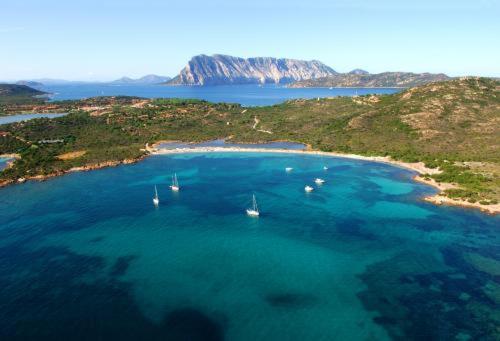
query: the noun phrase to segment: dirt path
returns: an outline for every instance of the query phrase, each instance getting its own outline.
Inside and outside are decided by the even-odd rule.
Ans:
[[[274,134],[271,131],[267,130],[260,129],[256,129],[257,125],[261,122],[260,121],[255,115],[254,120],[254,126],[253,124],[252,129],[257,130],[257,131],[269,134]]]

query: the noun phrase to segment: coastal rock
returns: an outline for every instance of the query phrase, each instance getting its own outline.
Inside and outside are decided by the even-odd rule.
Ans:
[[[273,83],[277,84],[286,83],[302,80],[324,77],[336,74],[334,70],[326,65],[316,60],[310,61],[306,61],[291,59],[280,59],[268,57],[259,57],[246,59],[242,58],[224,55],[215,55],[211,56],[203,55],[199,55],[192,58],[184,69],[174,78],[165,84],[172,85],[212,85],[235,84],[258,84]]]

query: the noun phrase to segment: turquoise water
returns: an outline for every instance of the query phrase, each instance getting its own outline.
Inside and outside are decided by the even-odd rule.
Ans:
[[[252,85],[207,86],[203,87],[181,86],[176,87],[157,85],[123,85],[101,84],[66,84],[45,86],[43,90],[51,93],[51,100],[79,99],[98,96],[114,96],[123,95],[150,98],[190,98],[201,99],[213,102],[222,102],[239,103],[245,106],[271,105],[283,102],[290,99],[303,98],[309,99],[319,97],[349,96],[371,94],[388,94],[397,92],[402,89],[388,88],[337,88],[333,89],[323,88],[309,88],[297,89],[271,85],[260,86]]]
[[[30,120],[40,118],[55,118],[67,115],[67,113],[37,113],[35,114],[24,114],[5,116],[0,116],[0,125],[5,124]]]
[[[432,205],[419,200],[424,195],[433,193],[433,189],[411,181],[413,173],[384,164],[347,159],[285,154],[216,153],[150,157],[136,164],[72,174],[42,182],[32,182],[0,189],[0,339],[25,339],[48,340],[60,339],[181,340],[408,340],[498,339],[500,288],[500,219],[470,210]],[[249,218],[244,212],[251,202],[252,192],[256,195],[261,211],[260,218]],[[173,172],[178,174],[181,190],[173,194],[168,187]],[[153,187],[157,184],[161,205],[156,209],[152,204]],[[318,187],[312,182],[315,177],[325,178],[326,183]],[[304,184],[314,185],[315,191],[305,194]],[[293,171],[287,174],[284,167],[294,167]]]

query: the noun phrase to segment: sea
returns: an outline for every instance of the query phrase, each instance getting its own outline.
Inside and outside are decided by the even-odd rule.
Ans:
[[[206,100],[212,102],[238,103],[244,106],[258,106],[279,104],[287,100],[302,98],[308,99],[320,97],[329,97],[374,94],[391,94],[402,90],[395,88],[290,88],[277,85],[237,85],[200,87],[180,86],[146,85],[121,85],[100,83],[94,84],[90,83],[74,84],[50,85],[44,86],[41,90],[51,93],[50,100],[61,100],[80,99],[98,96],[117,96],[121,95],[151,98],[185,98]]]
[[[61,117],[67,115],[67,113],[23,113],[25,114],[20,114],[4,116],[0,116],[0,125],[26,121],[39,118],[56,118]]]
[[[392,340],[498,340],[500,336],[500,218],[469,209],[433,205],[421,199],[436,192],[434,188],[412,181],[413,172],[390,165],[366,161],[304,154],[216,152],[150,156],[139,163],[65,175],[42,182],[33,181],[0,189],[0,340]],[[254,194],[261,214],[258,218],[247,216],[245,211],[251,204]],[[173,173],[179,178],[180,192],[172,192],[169,187]],[[161,204],[156,208],[152,201],[156,184]],[[310,194],[303,191],[306,184],[315,188]],[[325,179],[324,185],[315,185],[315,178]]]

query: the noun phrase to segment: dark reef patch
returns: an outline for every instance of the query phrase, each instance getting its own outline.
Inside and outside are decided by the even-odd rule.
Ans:
[[[64,248],[44,248],[33,251],[16,244],[0,248],[0,336],[1,341],[21,340],[46,341],[61,340],[151,340],[155,341],[176,340],[223,340],[223,330],[214,322],[200,313],[192,310],[175,312],[167,316],[164,323],[157,325],[144,317],[131,296],[129,285],[116,280],[111,282],[96,275],[94,282],[80,281],[82,277],[91,277],[105,269],[105,262],[99,257],[77,255]],[[125,257],[117,262],[117,272],[122,271],[133,258]]]
[[[276,294],[271,294],[266,296],[265,299],[267,303],[274,307],[287,308],[304,308],[312,306],[318,303],[318,298],[314,296],[309,294],[293,293],[280,293]]]
[[[498,307],[482,290],[486,283],[491,277],[474,269],[465,263],[462,256],[464,249],[456,246],[441,249],[446,264],[456,270],[444,271],[437,261],[425,253],[411,253],[399,254],[388,260],[369,266],[360,277],[368,289],[358,295],[366,309],[379,312],[374,321],[384,327],[394,340],[447,340],[463,331],[474,340],[497,340],[500,336],[498,330],[499,321],[495,314]]]
[[[103,236],[98,236],[100,237],[96,237],[89,240],[90,243],[96,243],[101,241],[105,239],[105,237]]]
[[[366,223],[362,220],[354,217],[349,217],[349,219],[337,219],[336,223],[336,227],[337,231],[343,235],[348,238],[353,238],[373,241],[379,239],[376,235],[368,230],[369,229],[364,228]]]
[[[178,309],[169,313],[166,317],[162,327],[165,331],[165,340],[180,341],[188,340],[191,341],[218,341],[224,339],[222,327],[217,323],[199,311],[194,309]]]
[[[125,274],[132,261],[138,257],[134,255],[127,255],[129,256],[124,256],[118,257],[118,258],[115,263],[112,267],[110,271],[110,276],[114,277],[121,276]]]

